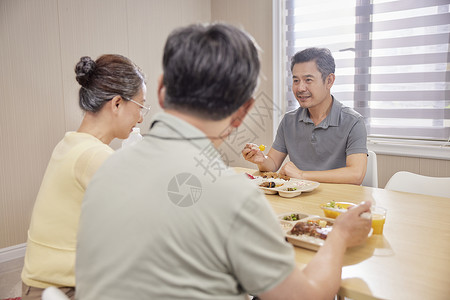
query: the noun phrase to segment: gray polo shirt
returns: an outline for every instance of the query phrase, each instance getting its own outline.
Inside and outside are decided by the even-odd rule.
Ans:
[[[319,124],[315,126],[309,115],[308,110],[300,107],[296,110],[286,113],[279,126],[275,140],[272,146],[275,150],[288,154],[290,159],[299,169],[308,171],[319,170],[327,170],[339,168],[346,166],[346,156],[357,153],[368,153],[367,148],[367,133],[363,117],[351,108],[345,106],[333,97],[333,101],[331,110],[328,116]]]
[[[153,127],[140,143],[117,151],[101,166],[87,188],[80,219],[76,266],[76,299],[88,300],[141,299],[202,299],[238,300],[248,299],[246,293],[257,295],[269,290],[281,283],[292,271],[295,266],[293,247],[285,241],[279,222],[265,197],[254,183],[242,174],[237,174],[225,165],[208,138],[200,130],[170,114],[161,113],[154,116]]]

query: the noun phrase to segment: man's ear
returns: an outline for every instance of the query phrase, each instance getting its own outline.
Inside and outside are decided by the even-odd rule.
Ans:
[[[163,81],[163,74],[162,74],[158,77],[157,90],[157,95],[159,104],[161,108],[164,108],[165,94],[165,87]]]
[[[239,127],[248,113],[253,107],[255,102],[255,98],[251,98],[243,104],[232,116],[230,125],[235,128]]]
[[[333,86],[335,79],[335,74],[333,73],[331,73],[327,76],[326,81],[326,85],[328,89],[331,89],[332,85]]]

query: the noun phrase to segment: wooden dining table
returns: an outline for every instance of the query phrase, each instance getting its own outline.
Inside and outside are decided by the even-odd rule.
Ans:
[[[307,214],[325,216],[319,205],[333,201],[343,201],[357,204],[363,201],[371,201],[377,205],[387,209],[386,221],[382,235],[376,234],[371,235],[364,244],[347,249],[345,254],[341,285],[337,295],[354,299],[450,299],[450,198],[430,196],[410,193],[391,191],[383,189],[344,184],[321,183],[317,188],[309,192],[304,192],[295,198],[284,198],[277,195],[265,195],[276,213],[280,214],[290,212],[302,212]],[[299,267],[304,267],[317,252],[295,246],[296,262]],[[244,168],[235,168],[237,172],[246,172],[250,174],[255,174],[256,170]]]

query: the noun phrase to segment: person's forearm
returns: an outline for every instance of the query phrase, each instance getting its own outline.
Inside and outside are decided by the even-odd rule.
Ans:
[[[331,299],[338,292],[341,282],[341,276],[344,254],[347,248],[343,238],[341,238],[337,232],[335,233],[330,233],[325,243],[303,271],[305,273],[306,277],[310,279],[311,285],[319,289],[323,297],[318,297],[322,299]],[[320,272],[316,271],[320,269]]]
[[[263,163],[257,164],[258,166],[259,171],[264,172],[274,172],[278,170],[278,168],[272,158],[268,155],[266,155],[264,160]]]
[[[327,183],[344,183],[349,184],[360,185],[364,178],[358,170],[354,170],[350,167],[346,167],[342,168],[322,171],[303,171],[302,175],[302,179],[320,182]]]

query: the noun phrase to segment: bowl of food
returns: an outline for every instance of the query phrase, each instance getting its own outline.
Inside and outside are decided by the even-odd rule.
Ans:
[[[259,184],[260,189],[266,194],[277,194],[278,192],[277,188],[282,186],[283,184],[283,183],[272,181],[266,181]]]
[[[335,219],[336,218],[342,213],[348,210],[349,207],[355,206],[355,204],[354,203],[344,202],[339,202],[331,201],[329,202],[320,206],[324,213],[326,218],[331,218]]]
[[[298,196],[302,193],[302,191],[296,187],[291,187],[287,186],[283,188],[278,188],[278,193],[281,197],[290,198]]]

